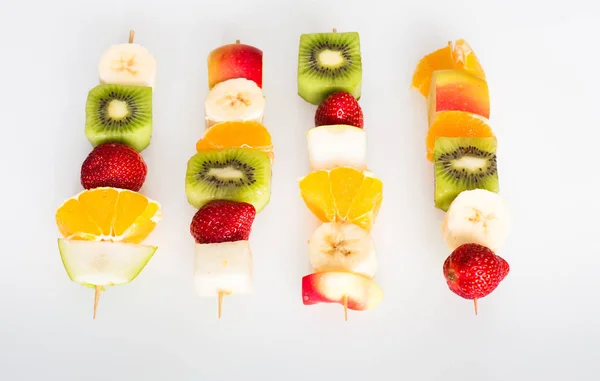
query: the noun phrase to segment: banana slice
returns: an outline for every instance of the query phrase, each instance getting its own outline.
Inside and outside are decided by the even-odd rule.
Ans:
[[[111,84],[130,85],[154,87],[157,69],[157,62],[154,56],[145,48],[138,44],[126,43],[112,46],[103,53],[98,66],[100,84]]]
[[[476,243],[487,247],[495,252],[502,247],[508,236],[510,228],[511,218],[508,210],[501,196],[497,193],[482,189],[462,191],[454,200],[447,211],[442,224],[442,233],[448,246],[452,250],[465,243]]]
[[[310,239],[308,245],[310,262],[316,272],[329,271],[336,271],[343,270],[362,274],[371,278],[374,278],[377,268],[377,264],[374,241],[368,232],[357,225],[349,223],[344,223],[335,222],[331,223],[325,223],[315,230]]]
[[[243,78],[235,78],[220,83],[213,87],[207,97],[205,104],[205,109],[206,127],[207,129],[220,122],[231,121],[254,121],[262,123],[263,119],[265,104],[265,99],[261,88],[253,81]]]

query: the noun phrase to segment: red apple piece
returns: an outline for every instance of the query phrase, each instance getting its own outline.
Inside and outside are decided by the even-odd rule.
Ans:
[[[347,305],[348,309],[361,311],[371,309],[378,305],[383,298],[383,290],[371,279],[365,276],[351,272],[337,271],[331,271],[329,272],[320,272],[307,275],[302,278],[302,296],[304,305],[311,305],[319,303],[333,303],[344,304],[344,297],[347,297]]]
[[[216,84],[230,79],[243,78],[254,81],[262,89],[262,83],[263,53],[260,49],[249,45],[237,43],[222,46],[212,51],[208,57],[208,73],[209,89],[212,89]]]
[[[433,122],[437,113],[444,111],[460,111],[469,112],[483,117],[489,119],[490,113],[490,103],[488,86],[485,80],[461,71],[453,70],[440,70],[433,72],[429,95],[427,99],[428,107],[428,116],[429,126]]]

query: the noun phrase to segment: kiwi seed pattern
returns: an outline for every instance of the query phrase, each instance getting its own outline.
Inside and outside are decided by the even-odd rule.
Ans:
[[[150,143],[152,132],[152,88],[147,86],[112,84],[100,84],[89,91],[86,108],[86,128],[85,133],[88,139],[93,146],[108,142],[118,142],[126,144],[140,152],[147,148]]]
[[[271,164],[268,154],[258,149],[244,148],[225,148],[216,150],[203,150],[199,151],[189,159],[186,174],[186,193],[189,204],[198,209],[211,200],[225,200],[251,203],[258,214],[268,203],[270,199]]]
[[[196,175],[198,181],[206,181],[218,187],[218,186],[235,185],[233,186],[251,185],[255,183],[256,181],[254,177],[254,169],[248,165],[235,158],[230,158],[220,162],[209,160],[202,162],[202,166]],[[216,169],[230,169],[242,173],[241,177],[235,179],[229,178],[222,178],[217,175],[211,174],[212,171]]]
[[[360,50],[360,38],[358,32],[347,32],[343,33],[317,33],[301,35],[298,57],[298,94],[306,101],[317,106],[330,94],[337,91],[345,91],[351,94],[358,100],[361,94],[362,66],[362,60]]]
[[[459,181],[463,181],[472,186],[479,184],[483,178],[495,175],[497,171],[496,158],[496,153],[485,151],[469,144],[468,146],[460,146],[450,152],[440,154],[437,159],[445,175],[454,178]],[[486,164],[477,168],[474,172],[465,168],[455,168],[453,162],[461,159],[465,157],[474,157],[484,159]]]
[[[119,93],[115,91],[110,91],[106,97],[99,98],[99,119],[105,128],[118,128],[125,126],[137,117],[138,109],[134,97],[130,94]],[[125,103],[127,108],[127,115],[121,118],[112,118],[109,112],[109,107],[112,101],[120,101]]]
[[[348,45],[340,42],[330,43],[327,40],[315,41],[315,45],[311,46],[305,54],[309,55],[308,63],[308,67],[313,71],[333,78],[337,75],[343,75],[346,71],[351,70],[353,62],[353,55],[350,53],[352,48]],[[320,64],[319,59],[319,54],[327,50],[339,52],[339,53],[343,58],[343,62],[336,67],[326,66]]]

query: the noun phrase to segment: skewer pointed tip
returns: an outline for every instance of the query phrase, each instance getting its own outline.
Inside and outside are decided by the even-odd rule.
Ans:
[[[129,37],[128,41],[131,45],[134,41],[135,32],[132,28],[129,32]]]
[[[476,317],[478,314],[478,305],[476,297],[474,300],[474,310]]]
[[[240,44],[240,40],[238,38],[235,42],[236,44]]]
[[[348,298],[347,296],[343,296],[343,300],[344,312],[345,321],[348,321]]]
[[[222,314],[222,308],[224,293],[223,291],[219,291],[218,294],[218,319],[220,319]]]
[[[101,290],[101,286],[95,286],[95,295],[94,299],[93,316],[94,321],[96,318],[97,313],[97,309],[99,302]]]
[[[333,33],[337,33],[337,28],[334,28],[332,29]]]

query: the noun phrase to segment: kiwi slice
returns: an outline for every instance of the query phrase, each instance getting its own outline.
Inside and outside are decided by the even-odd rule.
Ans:
[[[95,87],[89,92],[86,107],[86,120],[85,133],[88,140],[94,147],[105,142],[117,142],[126,144],[139,152],[143,151],[150,143],[152,131],[152,88],[143,86],[108,84],[102,84]]]
[[[188,201],[191,205],[198,209],[208,202],[217,199],[251,203],[258,213],[267,205],[270,200],[271,172],[271,161],[267,153],[259,150],[244,148],[228,148],[220,150],[206,150],[200,151],[190,158],[187,165],[186,182],[186,193]]]
[[[347,32],[343,33],[328,33],[302,34],[300,38],[298,65],[298,95],[311,104],[318,105],[329,95],[335,92],[343,91],[351,94],[358,100],[361,94],[362,72],[362,66],[359,34],[355,32]]]
[[[476,189],[483,189],[493,192],[499,192],[496,152],[497,142],[495,138],[474,138],[440,137],[435,140],[434,151],[435,181],[435,206],[446,212],[452,202],[461,191]]]

